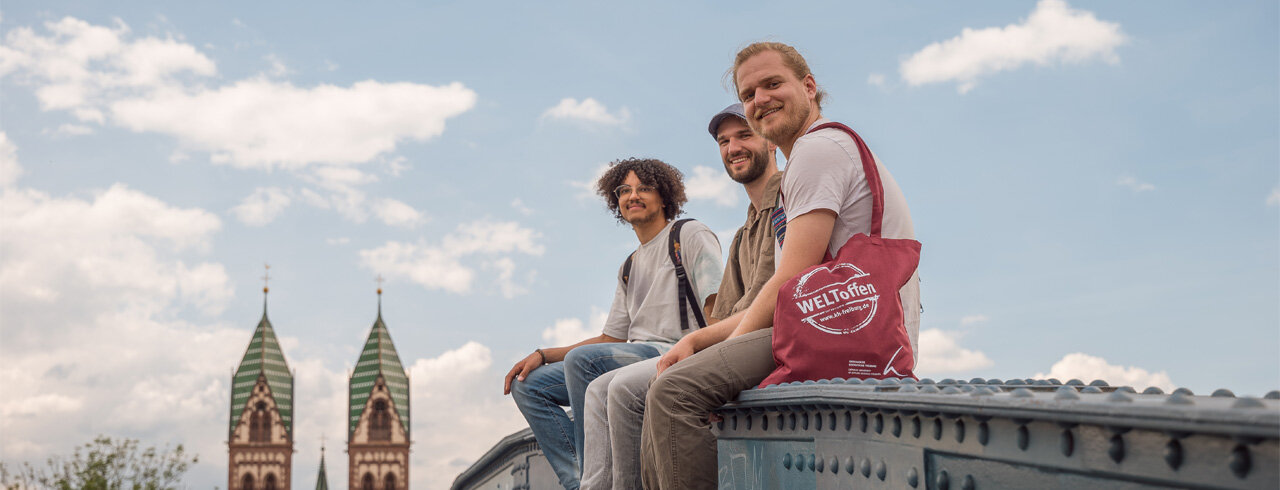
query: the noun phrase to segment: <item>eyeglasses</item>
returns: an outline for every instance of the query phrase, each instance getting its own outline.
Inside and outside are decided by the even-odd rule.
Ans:
[[[613,192],[617,197],[620,200],[626,196],[630,195],[633,191],[633,187],[629,185],[624,184],[615,188]],[[640,185],[634,189],[637,193],[648,193],[657,192],[654,187],[647,185]]]

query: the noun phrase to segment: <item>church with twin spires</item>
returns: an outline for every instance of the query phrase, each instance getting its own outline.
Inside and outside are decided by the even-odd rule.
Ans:
[[[304,485],[304,480],[294,481],[292,458],[294,451],[294,378],[267,314],[266,295],[269,289],[265,287],[263,314],[232,377],[228,437],[228,490],[282,490]],[[411,439],[409,378],[399,358],[381,313],[381,292],[379,287],[377,314],[349,380],[348,409],[346,414],[348,469],[348,488],[355,490],[408,490],[409,458]],[[322,453],[315,484],[317,489],[329,489]]]

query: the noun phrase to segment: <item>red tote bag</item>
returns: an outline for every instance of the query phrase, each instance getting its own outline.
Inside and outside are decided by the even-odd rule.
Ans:
[[[788,280],[779,291],[774,318],[772,345],[776,368],[759,386],[796,381],[842,378],[913,378],[914,355],[906,328],[899,291],[912,277],[919,264],[921,245],[917,240],[882,238],[881,231],[884,202],[883,189],[874,158],[862,139],[851,129],[839,123],[827,123],[813,129],[835,128],[846,132],[856,144],[873,200],[870,234],[855,234],[839,249],[836,255]]]

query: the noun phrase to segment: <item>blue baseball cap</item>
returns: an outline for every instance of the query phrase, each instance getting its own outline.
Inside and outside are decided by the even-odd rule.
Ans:
[[[737,117],[741,119],[745,122],[746,118],[742,103],[735,103],[725,108],[715,115],[710,121],[708,130],[713,138],[717,137],[718,128],[725,118],[730,117]]]

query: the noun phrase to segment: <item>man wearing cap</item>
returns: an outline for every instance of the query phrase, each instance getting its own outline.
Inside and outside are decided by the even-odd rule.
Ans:
[[[728,175],[744,186],[750,200],[745,224],[735,234],[708,327],[693,333],[716,330],[714,323],[746,308],[773,272],[774,243],[772,221],[775,217],[785,221],[777,199],[780,177],[774,155],[776,147],[752,131],[747,125],[741,103],[724,108],[711,119],[708,130],[718,143],[723,164]],[[611,371],[591,382],[586,394],[585,427],[586,434],[582,489],[641,489],[640,468],[640,438],[646,394],[650,381],[657,372],[657,357]],[[717,334],[723,339],[732,329]]]

